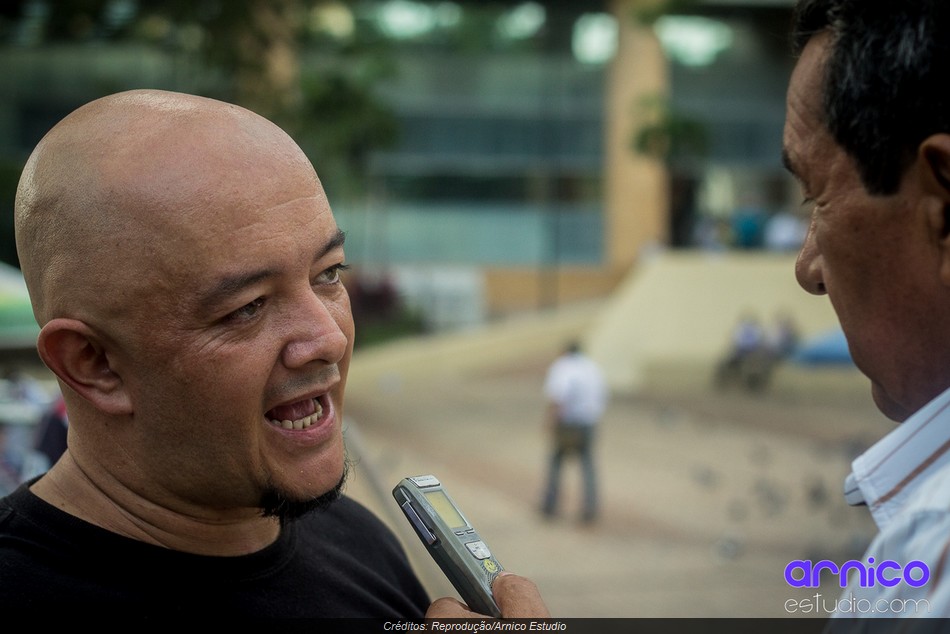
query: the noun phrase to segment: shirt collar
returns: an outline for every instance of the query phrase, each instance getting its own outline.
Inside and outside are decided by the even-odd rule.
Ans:
[[[936,470],[942,466],[950,463],[950,388],[902,423],[852,462],[852,472],[845,480],[845,500],[852,505],[867,504],[877,525],[881,529],[896,515],[912,492]]]

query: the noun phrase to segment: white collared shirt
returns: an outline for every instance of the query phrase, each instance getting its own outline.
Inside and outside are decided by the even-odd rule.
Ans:
[[[903,582],[891,587],[876,584],[866,588],[853,579],[838,602],[847,610],[835,616],[863,616],[898,617],[911,616],[950,617],[950,583],[947,579],[947,559],[950,552],[950,388],[897,427],[853,461],[851,473],[845,482],[845,496],[850,504],[867,504],[880,531],[865,553],[863,562],[881,563],[887,559],[905,567],[911,561],[923,561],[929,569],[930,579],[926,585],[915,588]]]
[[[853,470],[845,482],[845,497],[850,504],[867,504],[878,527],[883,530],[920,484],[945,465],[950,464],[950,390],[947,390],[902,423],[852,462]]]

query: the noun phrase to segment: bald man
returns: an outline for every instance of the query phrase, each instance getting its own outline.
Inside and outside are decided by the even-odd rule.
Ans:
[[[299,147],[273,123],[237,106],[194,96],[158,91],[132,91],[103,98],[77,109],[49,132],[30,156],[19,183],[15,212],[17,249],[41,332],[37,344],[41,358],[58,378],[70,417],[68,450],[48,473],[0,501],[0,613],[68,606],[90,613],[150,617],[203,613],[260,617],[475,617],[453,598],[430,603],[394,536],[368,511],[340,494],[346,468],[342,430],[343,396],[355,333],[348,299],[339,275],[344,265],[344,242],[316,173]],[[531,581],[512,575],[500,577],[493,590],[505,616],[547,616],[547,611]]]

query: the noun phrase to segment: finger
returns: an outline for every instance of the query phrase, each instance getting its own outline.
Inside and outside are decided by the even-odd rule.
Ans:
[[[492,592],[503,618],[545,618],[551,616],[535,584],[527,578],[509,573],[503,573],[494,580],[492,587]]]
[[[444,597],[435,600],[429,607],[424,618],[430,619],[435,618],[463,618],[465,619],[483,617],[482,616],[469,610],[466,605],[456,599],[448,597]]]

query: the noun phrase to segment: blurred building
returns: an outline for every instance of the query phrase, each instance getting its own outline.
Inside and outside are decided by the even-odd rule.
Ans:
[[[360,187],[366,196],[334,196],[334,182],[326,183],[341,225],[348,233],[348,259],[367,275],[387,276],[440,325],[461,325],[510,311],[541,308],[608,294],[640,259],[658,248],[760,248],[769,217],[794,207],[795,186],[784,173],[780,159],[785,84],[792,65],[786,37],[793,0],[516,0],[478,1],[365,0],[311,2],[310,23],[344,40],[361,28],[384,40],[394,72],[375,87],[380,100],[391,107],[399,128],[394,145],[370,151]],[[40,35],[56,14],[58,2],[28,0],[2,24],[5,43],[0,50],[0,160],[20,162],[48,127],[79,104],[101,95],[126,88],[150,86],[214,94],[228,79],[202,68],[186,55],[189,37],[200,41],[200,27],[177,29],[177,48],[125,40],[49,44]],[[98,28],[123,28],[151,3],[117,0],[101,3],[106,13]],[[319,55],[304,48],[299,53],[304,67],[320,67]]]

